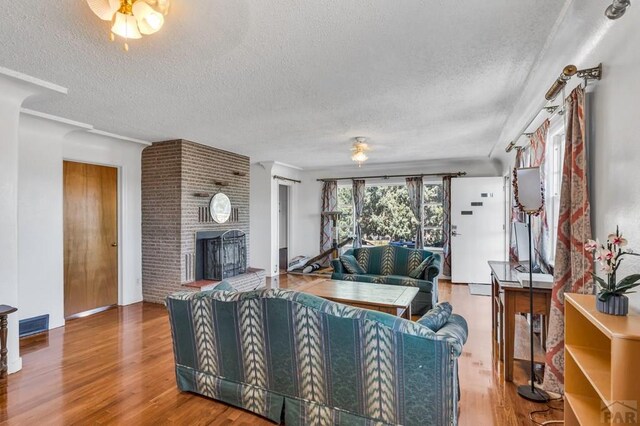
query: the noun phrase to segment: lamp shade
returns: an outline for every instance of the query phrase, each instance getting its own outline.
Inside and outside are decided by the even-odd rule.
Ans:
[[[134,16],[125,14],[120,12],[116,12],[113,26],[112,26],[111,30],[114,34],[118,35],[127,39],[139,39],[142,37],[138,29],[136,18]]]
[[[529,168],[519,168],[515,170],[515,174],[517,185],[515,193],[517,202],[520,209],[526,213],[532,213],[536,212],[542,208],[544,203],[542,191],[541,178],[541,171],[539,167],[531,167]]]

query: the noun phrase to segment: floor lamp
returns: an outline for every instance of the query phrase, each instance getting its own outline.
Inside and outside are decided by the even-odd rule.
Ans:
[[[525,399],[536,402],[547,402],[550,398],[548,394],[544,391],[535,387],[534,350],[533,309],[533,266],[532,243],[532,232],[531,228],[532,216],[540,214],[544,206],[544,198],[541,180],[541,172],[539,167],[532,167],[528,168],[518,168],[514,169],[514,177],[513,182],[515,199],[518,209],[528,215],[529,257],[529,309],[530,319],[529,323],[530,343],[530,385],[522,385],[518,387],[518,394]]]

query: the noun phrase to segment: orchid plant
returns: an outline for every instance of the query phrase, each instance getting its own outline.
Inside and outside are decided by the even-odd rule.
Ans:
[[[601,301],[606,302],[610,297],[623,295],[629,293],[634,293],[630,290],[640,285],[640,274],[632,274],[616,282],[616,273],[622,262],[624,256],[630,255],[635,256],[640,256],[629,249],[623,249],[628,245],[628,241],[624,238],[617,227],[615,234],[609,235],[605,244],[601,244],[598,240],[588,240],[585,244],[585,250],[594,253],[594,258],[600,265],[602,270],[607,276],[607,280],[600,277],[595,274],[592,274],[600,289],[598,297]]]

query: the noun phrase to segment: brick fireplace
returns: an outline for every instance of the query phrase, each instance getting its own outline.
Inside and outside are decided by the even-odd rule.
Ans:
[[[155,143],[143,150],[142,157],[142,284],[144,300],[161,304],[169,293],[185,289],[184,284],[196,281],[196,233],[209,232],[214,234],[237,229],[245,234],[247,266],[249,263],[249,157],[184,140],[173,140]],[[209,218],[208,205],[210,196],[222,191],[231,199],[232,211],[230,221],[218,225]]]

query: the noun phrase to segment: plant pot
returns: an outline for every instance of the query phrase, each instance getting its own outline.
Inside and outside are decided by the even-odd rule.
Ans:
[[[625,316],[628,314],[629,302],[628,298],[623,295],[614,295],[609,297],[606,301],[602,301],[596,296],[596,307],[598,311],[610,315]]]

